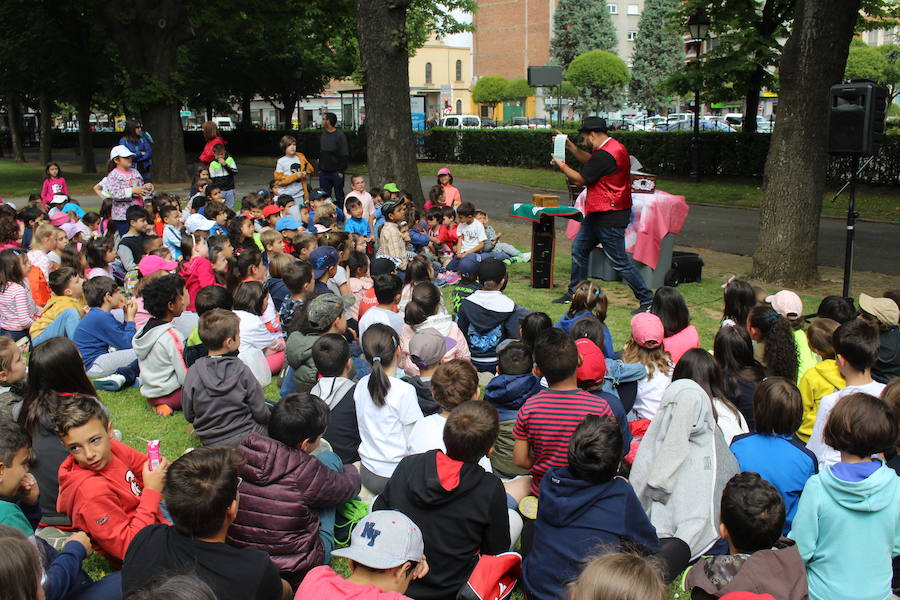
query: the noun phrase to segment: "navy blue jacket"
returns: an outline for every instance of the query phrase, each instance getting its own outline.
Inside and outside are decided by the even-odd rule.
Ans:
[[[594,484],[575,478],[568,467],[551,469],[541,482],[541,492],[537,518],[534,524],[534,540],[532,549],[523,562],[523,580],[528,597],[533,600],[555,600],[567,597],[564,586],[579,576],[585,558],[600,553],[618,552],[624,541],[640,545],[652,554],[659,551],[659,542],[655,529],[646,515],[630,483],[622,477],[616,477],[606,483]]]
[[[544,389],[539,380],[531,373],[520,375],[496,375],[487,385],[484,392],[484,399],[491,403],[497,408],[500,422],[515,420],[519,409],[527,399]]]

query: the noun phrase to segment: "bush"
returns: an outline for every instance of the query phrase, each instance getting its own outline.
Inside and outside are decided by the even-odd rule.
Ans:
[[[441,163],[459,163],[530,168],[549,168],[553,130],[514,130],[494,129],[466,130],[435,128],[425,132],[425,156]],[[752,133],[700,132],[701,172],[707,176],[736,177],[762,177],[769,147],[770,134]],[[614,131],[611,136],[623,143],[632,155],[640,160],[645,171],[656,175],[687,176],[690,170],[692,132],[656,132]],[[881,185],[900,185],[900,135],[888,135],[880,153],[870,166],[861,173],[860,182]],[[827,170],[829,180],[837,181],[846,178],[852,159],[841,157],[832,157]],[[578,139],[577,131],[565,130],[572,139]],[[573,157],[567,156],[567,162],[574,161]]]
[[[237,130],[220,133],[228,143],[227,148],[234,155],[240,165],[240,156],[281,156],[279,141],[283,135],[293,135],[297,140],[298,151],[310,159],[318,159],[320,130],[283,131],[279,130]],[[351,162],[366,162],[365,135],[350,131],[344,131],[348,141]],[[201,131],[184,131],[185,152],[188,160],[195,160],[206,144]],[[111,148],[117,144],[123,134],[112,132],[96,132],[91,136],[94,148]],[[53,133],[53,148],[69,148],[78,146],[78,133]]]

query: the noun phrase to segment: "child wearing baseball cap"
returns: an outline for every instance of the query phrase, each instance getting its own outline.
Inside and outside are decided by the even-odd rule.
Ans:
[[[664,327],[659,317],[652,313],[639,313],[631,319],[631,336],[626,345],[622,357],[624,363],[641,363],[647,370],[647,377],[639,381],[634,405],[629,416],[630,420],[643,419],[652,420],[656,414],[664,391],[671,381],[673,366],[670,356],[663,346],[664,334]]]
[[[352,598],[356,600],[402,600],[410,582],[428,575],[429,569],[424,553],[424,544],[421,531],[412,520],[400,512],[391,510],[373,511],[355,526],[349,547],[332,551],[334,556],[347,558],[351,572],[346,580],[328,566],[316,567],[307,574],[296,593],[295,600],[314,596],[320,600],[332,600]]]
[[[798,361],[797,383],[810,368],[814,367],[819,360],[809,346],[807,334],[804,329],[805,321],[802,300],[796,293],[790,290],[783,290],[765,298],[765,302],[769,304],[779,314],[785,317],[790,323],[795,344]]]

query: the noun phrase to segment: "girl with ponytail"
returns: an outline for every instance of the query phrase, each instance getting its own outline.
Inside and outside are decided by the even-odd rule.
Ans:
[[[747,324],[747,328],[752,340],[757,343],[754,349],[754,356],[766,369],[769,375],[775,375],[796,382],[798,373],[798,357],[793,335],[793,330],[789,320],[768,306],[756,306],[750,311]]]
[[[203,234],[197,233],[190,234],[184,233],[181,239],[181,246],[182,258],[177,272],[185,279],[185,286],[188,292],[190,300],[186,310],[196,312],[195,304],[197,293],[204,287],[217,284],[213,265],[209,258],[209,251],[206,239]]]
[[[398,334],[390,326],[380,323],[375,323],[367,328],[362,338],[362,348],[365,358],[371,365],[371,373],[360,379],[354,391],[354,398],[361,442],[359,448],[362,484],[374,494],[380,494],[402,458],[406,455],[407,441],[416,422],[423,418],[415,388],[410,384],[397,378],[397,365],[400,354],[400,340]]]
[[[415,333],[430,328],[437,330],[442,336],[455,340],[455,346],[448,351],[441,360],[442,363],[454,359],[470,360],[471,355],[466,338],[450,315],[443,311],[441,306],[442,296],[438,287],[429,280],[415,284],[410,295],[410,300],[405,309],[404,316],[405,323],[400,334],[400,357],[398,365],[409,377],[419,377],[419,367],[410,359],[409,344]],[[408,276],[411,269],[407,269]]]
[[[257,282],[264,284],[267,277],[267,271],[263,261],[262,253],[255,247],[247,247],[243,252],[229,259],[229,265],[227,277],[227,286],[233,295],[239,286],[246,282]],[[271,333],[281,335],[282,331],[280,320],[271,296],[267,290],[265,294],[266,302],[261,318],[267,330]]]

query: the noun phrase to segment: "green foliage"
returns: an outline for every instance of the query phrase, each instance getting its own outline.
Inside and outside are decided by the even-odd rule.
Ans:
[[[532,169],[547,168],[552,147],[552,131],[485,129],[459,130],[455,129],[433,128],[425,132],[424,152],[428,157],[441,164],[457,163],[517,167]],[[762,177],[769,148],[770,134],[713,132],[700,132],[701,163],[704,176],[731,177]],[[646,172],[670,176],[687,176],[690,171],[691,132],[660,133],[656,132],[616,131],[611,134],[626,146],[631,154],[640,159]],[[874,162],[861,173],[860,182],[877,185],[900,185],[900,135],[889,135]],[[849,172],[850,159],[832,157],[826,172],[829,180],[838,181]],[[566,131],[573,140],[579,140],[576,130]],[[570,155],[567,159],[568,164],[577,164]]]
[[[882,84],[887,84],[889,64],[885,53],[873,46],[869,46],[859,40],[855,40],[851,43],[844,75],[845,79],[869,79]]]
[[[566,71],[566,78],[579,90],[579,94],[586,107],[598,112],[615,110],[620,107],[624,99],[624,90],[630,79],[630,75],[627,65],[618,57],[612,53],[601,50],[594,50],[579,56],[573,60]]]
[[[890,92],[889,101],[892,103],[900,91],[900,45],[893,44],[879,46],[878,49],[885,57],[887,61],[887,67],[885,73],[885,83],[888,87]]]
[[[449,0],[438,2],[431,0],[410,0],[406,16],[406,43],[410,55],[414,54],[416,49],[424,45],[432,33],[439,39],[448,35],[469,31],[474,31],[474,26],[460,21],[454,16],[454,12],[474,13],[477,8],[476,0]]]
[[[687,68],[674,74],[668,81],[667,90],[679,94],[687,94],[696,89],[704,90],[705,101],[730,101],[743,98],[753,77],[760,77],[761,86],[772,90],[777,78],[775,69],[781,54],[781,44],[779,40],[788,37],[788,24],[792,18],[795,0],[763,0],[759,2],[748,2],[744,0],[688,0],[682,4],[677,20],[684,24],[698,7],[711,18],[710,36],[716,38],[716,47],[704,50],[702,70]]]
[[[557,63],[567,68],[576,57],[592,50],[599,49],[615,53],[616,47],[616,34],[605,0],[559,0],[554,15],[553,37],[550,43],[550,55]]]
[[[640,18],[632,61],[631,81],[629,87],[631,102],[639,105],[649,111],[662,112],[667,103],[667,95],[663,83],[683,65],[683,42],[681,30],[681,24],[677,22],[679,0],[646,0],[641,18]]]
[[[518,78],[508,81],[507,93],[510,99],[519,99],[534,96],[535,90],[533,87],[529,86],[526,78]]]
[[[477,103],[493,105],[504,101],[510,99],[509,90],[509,83],[505,78],[497,76],[485,76],[478,80],[472,89],[472,98]]]

